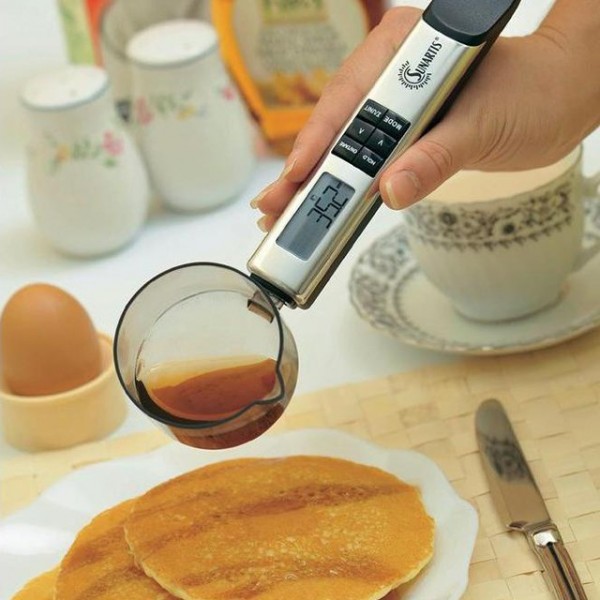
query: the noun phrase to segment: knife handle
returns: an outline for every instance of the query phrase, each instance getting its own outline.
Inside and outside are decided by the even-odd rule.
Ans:
[[[544,575],[554,592],[558,600],[587,600],[587,596],[573,563],[564,545],[563,541],[557,528],[552,526],[540,530],[527,532],[527,537],[531,547],[537,555],[544,569]]]

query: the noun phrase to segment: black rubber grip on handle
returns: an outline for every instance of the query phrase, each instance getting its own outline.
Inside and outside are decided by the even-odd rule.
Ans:
[[[431,26],[443,34],[465,45],[476,46],[494,41],[513,15],[519,4],[520,0],[433,0],[424,12],[423,19]]]

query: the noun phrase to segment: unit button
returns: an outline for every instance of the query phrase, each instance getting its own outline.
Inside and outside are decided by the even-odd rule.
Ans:
[[[361,150],[361,145],[348,136],[344,135],[340,139],[332,151],[332,153],[350,162],[353,162]]]
[[[346,134],[350,136],[354,139],[363,143],[367,140],[373,131],[374,130],[374,126],[367,123],[361,119],[355,118],[351,123],[347,129]]]
[[[375,153],[366,148],[363,148],[353,162],[354,165],[364,172],[374,178],[384,161],[384,159]]]
[[[410,123],[399,115],[389,109],[379,125],[381,129],[392,136],[397,140],[401,138],[409,127]]]
[[[358,114],[359,117],[375,125],[377,125],[384,115],[387,109],[382,105],[378,103],[371,100],[367,100]]]
[[[366,144],[367,147],[374,151],[383,158],[387,158],[395,147],[397,143],[395,139],[388,135],[377,129],[371,135]]]

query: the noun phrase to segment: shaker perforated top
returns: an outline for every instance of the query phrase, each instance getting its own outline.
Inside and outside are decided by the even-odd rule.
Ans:
[[[39,75],[29,80],[22,91],[21,98],[26,107],[34,110],[51,111],[70,109],[98,98],[108,87],[108,78],[106,73],[103,69],[92,66],[69,66]]]
[[[193,61],[217,48],[217,35],[214,29],[210,24],[196,20],[173,20],[152,26],[135,35],[127,46],[127,56],[133,62],[141,66],[158,68],[175,66]]]

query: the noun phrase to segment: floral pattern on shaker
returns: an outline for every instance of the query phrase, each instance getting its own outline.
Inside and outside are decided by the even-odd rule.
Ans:
[[[115,131],[105,130],[99,140],[89,135],[83,136],[71,142],[61,142],[48,132],[43,135],[52,149],[52,153],[49,162],[49,170],[53,175],[65,164],[72,161],[94,160],[106,168],[112,168],[118,165],[118,157],[123,153],[124,147],[123,139]]]
[[[164,93],[138,97],[134,102],[134,119],[137,124],[143,126],[149,125],[156,118],[174,118],[178,120],[186,120],[191,118],[205,116],[207,109],[206,104],[194,100],[194,93],[191,89],[180,93]],[[216,88],[213,92],[229,102],[236,100],[237,93],[233,85],[229,83]]]
[[[193,93],[190,89],[180,94],[175,93],[153,94],[146,97],[138,97],[134,103],[134,112],[135,122],[139,125],[144,126],[149,124],[156,118],[174,118],[178,120],[185,120],[195,117],[203,116],[206,112],[206,105],[195,103],[193,99]]]
[[[141,125],[148,125],[154,119],[154,115],[148,104],[147,100],[142,97],[135,99],[134,108],[134,117],[136,122]]]
[[[227,85],[219,89],[221,95],[224,99],[228,101],[232,101],[236,99],[237,95],[234,86],[230,84],[227,84]]]

